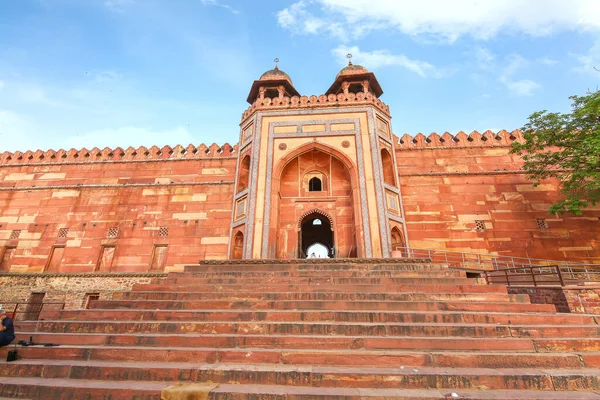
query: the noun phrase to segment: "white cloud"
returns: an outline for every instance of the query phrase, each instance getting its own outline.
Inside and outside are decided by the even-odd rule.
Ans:
[[[494,53],[487,48],[483,47],[477,47],[473,52],[473,56],[478,67],[482,69],[488,69],[493,67],[496,56]]]
[[[93,80],[98,83],[104,83],[113,82],[121,79],[122,75],[116,71],[112,70],[105,70],[103,71],[99,71],[92,74]]]
[[[516,80],[514,77],[518,70],[525,68],[529,65],[529,62],[520,55],[514,54],[508,57],[508,63],[502,72],[499,78],[500,82],[504,84],[511,93],[517,96],[531,96],[535,90],[541,88],[541,85],[531,80],[527,79]]]
[[[232,7],[226,4],[220,3],[219,1],[215,0],[200,0],[201,3],[206,6],[215,6],[220,7],[226,9],[234,14],[240,14],[240,12]]]
[[[126,7],[134,4],[136,0],[105,0],[103,4],[106,7],[111,11],[115,12],[122,13],[125,11]]]
[[[579,63],[579,65],[572,69],[577,72],[586,74],[590,74],[596,77],[600,76],[600,72],[596,71],[600,68],[600,40],[597,40],[594,44],[589,50],[588,53],[583,55],[579,54],[571,54]]]
[[[313,34],[317,35],[322,33],[326,33],[343,41],[348,40],[348,36],[342,22],[336,22],[327,17],[321,18],[315,16],[306,10],[307,3],[303,0],[293,4],[289,7],[278,12],[277,17],[279,25],[287,29],[296,34]]]
[[[7,110],[0,110],[0,153],[7,151],[23,151],[33,149],[36,142],[32,137],[35,131],[33,123],[23,116],[17,113]]]
[[[536,61],[544,65],[550,66],[558,64],[558,61],[550,58],[549,57],[546,57],[539,59]]]
[[[74,148],[79,149],[84,147],[89,149],[95,147],[101,148],[119,146],[123,148],[131,146],[135,147],[144,146],[148,147],[155,145],[161,147],[167,144],[173,146],[179,144],[185,145],[196,142],[191,133],[185,128],[180,126],[172,129],[164,130],[155,130],[151,128],[128,126],[124,126],[116,129],[111,128],[91,131],[71,136],[65,139],[64,148]]]
[[[418,1],[390,0],[301,0],[278,12],[279,25],[295,33],[312,34],[328,33],[357,38],[370,31],[387,31],[393,29],[408,35],[442,39],[451,42],[463,36],[469,36],[479,39],[489,39],[503,33],[522,33],[532,36],[545,36],[559,31],[590,30],[596,31],[600,29],[600,0],[543,0],[534,1],[512,0],[487,0],[483,1],[467,0],[422,0]]]
[[[358,64],[368,65],[369,68],[376,69],[380,67],[393,66],[401,67],[409,70],[423,77],[429,76],[440,77],[444,74],[434,66],[426,61],[414,60],[410,59],[404,55],[400,54],[392,54],[387,50],[361,51],[358,46],[347,47],[345,46],[339,46],[331,52],[336,57],[340,64],[345,65],[347,62],[346,54],[351,53]]]

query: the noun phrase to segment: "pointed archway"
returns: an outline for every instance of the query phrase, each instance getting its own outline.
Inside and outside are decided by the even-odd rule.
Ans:
[[[319,210],[314,210],[303,215],[299,222],[299,258],[315,257],[317,249],[308,250],[314,246],[319,245],[326,248],[327,258],[333,258],[335,254],[334,233],[333,224],[330,216]],[[313,257],[312,253],[315,253]]]

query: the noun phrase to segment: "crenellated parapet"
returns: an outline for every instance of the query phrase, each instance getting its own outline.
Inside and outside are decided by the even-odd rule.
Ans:
[[[143,146],[137,148],[131,147],[124,149],[120,147],[99,149],[95,147],[91,149],[50,150],[44,151],[8,152],[0,153],[0,165],[5,165],[39,163],[68,163],[125,161],[140,162],[152,160],[171,160],[206,159],[236,157],[238,148],[237,144],[233,146],[227,143],[221,146],[214,143],[208,147],[204,144],[197,146],[191,144],[186,147],[179,145],[172,147],[167,145],[162,147],[154,146],[148,148]]]
[[[496,133],[489,130],[482,133],[474,131],[469,134],[461,131],[454,135],[447,132],[441,135],[433,133],[427,136],[420,133],[414,136],[406,134],[401,137],[394,136],[395,148],[399,150],[427,149],[440,148],[469,148],[492,147],[509,147],[514,142],[523,142],[523,132],[517,129],[510,132],[503,130]]]
[[[366,93],[361,92],[355,93],[350,92],[346,94],[342,93],[325,95],[297,96],[290,97],[286,96],[271,98],[257,98],[251,105],[242,115],[242,122],[256,111],[261,110],[269,110],[299,108],[326,107],[334,107],[369,104],[374,106],[384,113],[389,116],[390,112],[389,107],[370,92]]]

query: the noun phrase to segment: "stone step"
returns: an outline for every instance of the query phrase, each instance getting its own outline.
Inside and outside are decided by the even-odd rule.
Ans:
[[[455,392],[451,390],[423,389],[337,388],[318,388],[302,386],[263,385],[241,384],[221,384],[210,392],[209,400],[322,400],[364,400],[368,399],[407,400],[442,400],[453,399],[452,392],[457,395],[458,399],[469,400],[600,400],[600,394],[589,392],[504,390],[500,391],[464,389]],[[126,400],[160,400],[160,392],[172,384],[167,382],[122,381],[110,382],[102,380],[20,378],[0,378],[0,395],[10,396],[11,399],[19,398],[67,400],[77,399],[98,400]]]
[[[167,278],[176,278],[180,279],[189,278],[193,278],[197,279],[204,278],[246,278],[269,277],[287,277],[310,278],[318,278],[325,277],[352,278],[403,277],[466,277],[466,272],[459,270],[444,269],[440,270],[423,270],[419,269],[399,270],[366,270],[361,270],[316,271],[224,271],[202,272],[170,272]]]
[[[395,310],[430,311],[483,311],[506,312],[552,312],[556,310],[554,305],[548,304],[515,303],[503,302],[489,302],[435,301],[335,301],[323,300],[317,301],[307,300],[277,301],[268,301],[248,299],[244,300],[197,300],[193,301],[175,300],[99,300],[90,302],[89,309],[98,310],[113,310],[120,309],[143,310],[168,310],[168,311],[217,309],[272,310],[324,310],[328,311],[349,310],[376,310],[380,311]]]
[[[262,283],[264,284],[207,285],[143,284],[134,284],[132,290],[136,291],[173,292],[179,291],[186,292],[231,292],[242,293],[251,292],[255,293],[270,292],[329,292],[333,293],[337,292],[346,293],[507,293],[507,286],[499,285],[473,284],[469,285],[436,284],[422,285],[417,284],[413,285],[327,285],[320,284],[310,285],[284,284],[276,284]]]
[[[178,311],[134,310],[121,309],[123,310],[81,310],[43,311],[40,318],[46,320],[58,319],[76,321],[100,321],[104,320],[119,321],[155,322],[168,321],[191,324],[202,324],[208,322],[258,322],[262,321],[283,322],[346,322],[359,323],[363,322],[398,323],[434,323],[501,324],[536,325],[555,324],[594,325],[600,321],[600,316],[579,314],[537,313],[522,313],[484,312],[436,311],[306,311],[284,310],[271,311],[267,310],[182,310]]]
[[[58,339],[46,338],[47,335],[78,334],[73,336],[90,334],[95,336],[101,334],[142,336],[147,335],[216,334],[267,335],[325,335],[333,337],[338,336],[375,336],[446,337],[481,338],[596,338],[600,337],[600,325],[562,326],[540,325],[531,326],[521,325],[475,324],[405,324],[383,323],[356,323],[298,322],[291,323],[281,322],[209,322],[198,324],[193,323],[153,322],[143,323],[135,321],[127,322],[109,322],[105,321],[83,322],[64,321],[22,322],[14,324],[22,339],[28,339],[30,335],[34,335],[34,342],[54,342]],[[94,344],[105,343],[104,339],[99,342]]]
[[[185,287],[203,285],[259,285],[267,283],[275,285],[279,284],[310,285],[382,285],[423,284],[440,284],[467,285],[477,283],[477,279],[461,277],[424,277],[420,276],[410,277],[364,277],[352,278],[340,277],[342,278],[325,276],[323,277],[312,277],[308,278],[300,277],[261,277],[219,278],[160,278],[155,280],[156,283],[164,285],[176,285]]]
[[[594,358],[586,359],[588,352],[554,353],[532,353],[522,352],[515,354],[491,348],[482,352],[469,349],[453,352],[435,350],[403,350],[391,351],[339,348],[324,349],[299,348],[224,347],[195,347],[195,343],[179,342],[179,346],[157,345],[158,341],[151,346],[87,345],[61,345],[57,347],[30,346],[17,349],[22,360],[59,360],[143,362],[153,362],[160,359],[166,365],[173,362],[190,362],[208,364],[234,364],[238,363],[310,366],[345,366],[352,367],[365,366],[397,368],[401,367],[480,368],[559,368],[570,369],[595,368]],[[5,358],[9,349],[0,348],[0,357]],[[598,356],[598,352],[588,354]]]
[[[406,271],[410,270],[419,271],[437,271],[448,270],[447,265],[439,264],[433,264],[425,260],[407,260],[405,263],[400,260],[394,260],[394,262],[378,263],[369,261],[364,263],[347,263],[342,262],[334,263],[313,262],[277,263],[252,263],[250,264],[226,262],[212,265],[188,265],[184,266],[184,272],[189,273],[218,272],[242,272],[247,271],[251,272],[262,271],[268,272],[279,271],[342,271],[346,270],[359,271],[367,271],[390,270]]]
[[[17,362],[0,364],[0,377],[24,377],[63,378],[93,380],[128,381],[162,381],[166,382],[185,381],[210,381],[218,383],[258,384],[322,387],[330,387],[414,389],[468,389],[476,387],[484,387],[494,390],[519,390],[564,391],[572,389],[583,390],[600,390],[600,377],[597,369],[534,369],[520,368],[510,369],[421,367],[412,369],[361,367],[298,366],[262,364],[223,364],[146,362],[54,360],[33,360],[25,359]]]
[[[313,292],[308,293],[296,292],[255,293],[251,292],[242,293],[228,292],[184,292],[180,291],[168,292],[137,291],[133,292],[116,292],[112,294],[112,300],[185,300],[189,301],[209,299],[234,300],[257,299],[278,301],[303,300],[311,300],[315,301],[324,300],[347,301],[361,300],[366,301],[452,301],[503,302],[530,303],[530,298],[527,294],[487,293],[347,293]]]

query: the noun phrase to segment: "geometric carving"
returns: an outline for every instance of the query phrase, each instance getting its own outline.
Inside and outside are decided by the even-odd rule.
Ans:
[[[10,235],[9,240],[14,240],[18,239],[21,233],[21,230],[13,230]]]
[[[120,227],[110,227],[108,230],[107,234],[107,238],[115,238],[118,236],[119,228]]]
[[[169,232],[169,228],[164,226],[160,227],[159,226],[158,236],[161,237],[168,237]]]
[[[57,238],[66,238],[68,235],[68,228],[60,228],[58,232]]]

